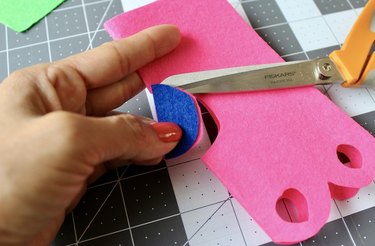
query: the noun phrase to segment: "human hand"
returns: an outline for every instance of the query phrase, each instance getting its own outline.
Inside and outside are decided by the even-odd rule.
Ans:
[[[147,29],[124,40],[111,42],[89,51],[54,63],[37,65],[12,73],[0,86],[0,218],[0,245],[47,245],[53,240],[67,213],[74,208],[85,191],[88,184],[104,173],[107,169],[115,166],[113,160],[122,160],[126,162],[150,164],[160,162],[163,155],[173,149],[181,136],[181,130],[177,125],[170,123],[156,123],[151,120],[126,114],[108,114],[113,110],[142,90],[145,86],[135,71],[155,59],[169,52],[176,47],[181,37],[176,27],[164,25]]]

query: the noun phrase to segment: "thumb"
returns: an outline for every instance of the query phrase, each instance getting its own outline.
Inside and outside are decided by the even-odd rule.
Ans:
[[[58,155],[56,159],[61,159],[62,164],[68,161],[74,160],[95,165],[111,160],[118,159],[136,163],[147,163],[151,160],[159,160],[176,146],[182,134],[181,130],[176,124],[170,123],[158,123],[149,119],[128,114],[119,114],[100,118],[92,117],[61,111],[57,111],[49,114],[42,118],[43,123],[37,125],[38,129],[42,128],[43,137],[38,135],[38,143],[44,148],[39,148],[44,151],[57,152]],[[53,140],[55,144],[51,144],[51,140],[50,136],[55,136]],[[40,131],[32,131],[40,134]]]
[[[175,147],[181,137],[182,133],[181,129],[175,123],[164,122],[160,123],[147,119],[128,114],[123,114],[119,115],[114,115],[102,118],[95,118],[87,117],[86,123],[84,129],[90,140],[91,150],[95,151],[98,163],[114,159],[127,160],[136,163],[140,163],[161,158]]]

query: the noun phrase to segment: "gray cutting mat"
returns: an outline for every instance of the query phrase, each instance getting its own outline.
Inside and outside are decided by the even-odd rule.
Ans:
[[[136,246],[149,245],[271,245],[270,240],[213,175],[202,163],[199,158],[210,145],[215,136],[215,127],[207,112],[203,112],[207,133],[198,147],[189,154],[169,162],[152,167],[127,166],[110,172],[90,187],[80,203],[73,213],[67,216],[64,224],[57,236],[54,245],[132,245]],[[245,1],[230,0],[232,5],[285,60],[310,59],[326,55],[334,49],[339,48],[351,26],[366,1],[360,0],[268,0]],[[0,25],[0,79],[6,77],[11,71],[37,63],[54,61],[99,45],[110,39],[102,27],[104,21],[115,15],[153,1],[151,0],[128,1],[112,0],[68,0],[26,33],[18,34]],[[300,244],[307,245],[375,245],[375,183],[363,189],[352,199],[345,201],[333,201],[329,221],[318,235]],[[375,110],[374,91],[370,89],[345,90],[337,86],[320,87],[320,90],[370,132],[375,132]],[[149,107],[146,93],[142,93],[121,107],[120,111],[150,116],[153,109]]]

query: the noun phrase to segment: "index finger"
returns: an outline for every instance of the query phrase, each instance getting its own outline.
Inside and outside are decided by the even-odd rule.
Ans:
[[[151,27],[131,36],[127,38],[115,41],[109,42],[99,47],[61,61],[66,65],[73,66],[76,70],[85,80],[87,89],[96,88],[111,84],[120,80],[126,76],[159,57],[163,56],[175,48],[178,44],[180,40],[180,33],[176,26],[170,25],[161,25],[159,26]]]

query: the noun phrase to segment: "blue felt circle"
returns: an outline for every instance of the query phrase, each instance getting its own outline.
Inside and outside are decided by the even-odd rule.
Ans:
[[[156,111],[159,122],[172,122],[178,124],[182,130],[182,138],[176,147],[166,155],[166,158],[173,158],[181,155],[188,151],[194,144],[197,139],[199,132],[199,112],[196,106],[195,100],[188,94],[180,90],[167,85],[158,84],[156,85],[152,85],[152,88]]]

